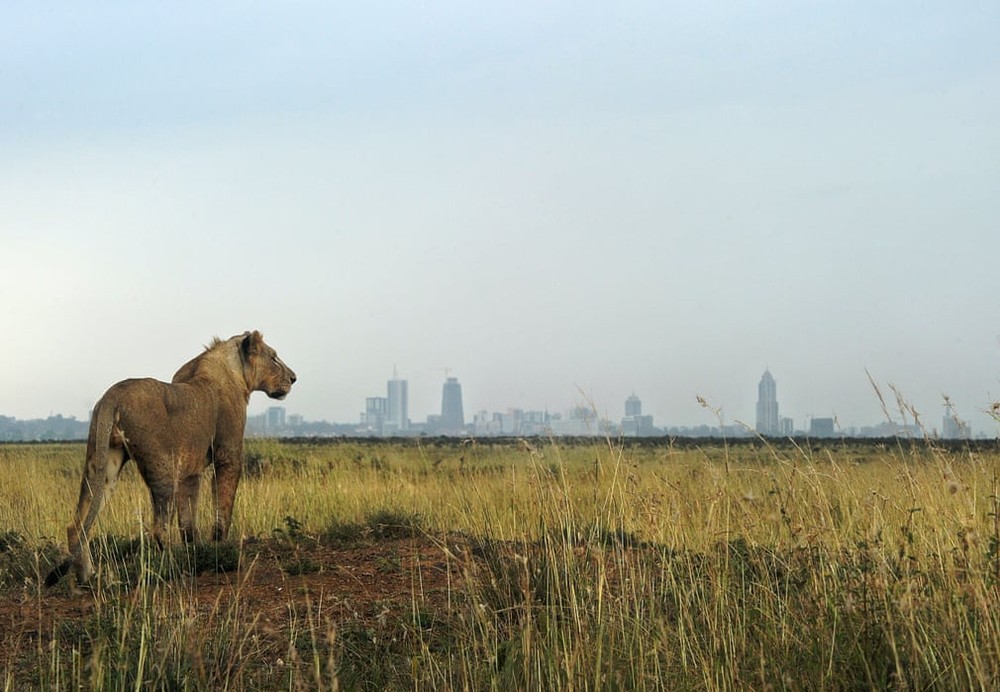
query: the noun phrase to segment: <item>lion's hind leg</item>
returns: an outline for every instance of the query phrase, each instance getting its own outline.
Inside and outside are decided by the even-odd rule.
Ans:
[[[115,483],[125,459],[124,449],[120,447],[110,447],[102,454],[88,454],[77,507],[73,520],[67,529],[68,546],[71,558],[75,565],[78,584],[88,582],[94,574],[92,557],[89,544],[90,538],[90,531],[102,506],[107,493]]]

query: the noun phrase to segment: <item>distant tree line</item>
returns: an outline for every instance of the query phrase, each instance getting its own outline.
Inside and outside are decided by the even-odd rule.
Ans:
[[[61,415],[54,415],[44,419],[19,420],[12,417],[0,416],[0,441],[16,442],[21,441],[49,441],[86,440],[90,422],[78,420],[74,417],[65,417]]]

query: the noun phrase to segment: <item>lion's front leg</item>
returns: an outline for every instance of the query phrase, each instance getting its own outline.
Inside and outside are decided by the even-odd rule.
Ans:
[[[215,524],[213,534],[213,540],[220,541],[227,540],[230,526],[236,491],[239,483],[242,471],[242,451],[226,454],[216,453],[213,485],[215,505]]]

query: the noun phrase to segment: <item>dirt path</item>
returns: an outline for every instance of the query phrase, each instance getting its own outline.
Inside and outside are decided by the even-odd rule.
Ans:
[[[160,587],[160,612],[174,608],[180,617],[196,623],[210,637],[224,625],[254,638],[254,654],[272,657],[279,665],[299,635],[349,629],[390,633],[448,617],[453,600],[463,591],[463,566],[455,556],[467,554],[463,539],[434,539],[422,536],[385,539],[340,548],[313,542],[266,540],[246,547],[240,569],[224,573],[206,573],[169,582]],[[95,620],[103,611],[118,613],[128,608],[128,599],[148,598],[148,589],[129,589],[76,593],[62,585],[45,592],[33,584],[7,590],[0,595],[0,640],[4,648],[1,665],[18,679],[29,669],[49,659],[53,639],[68,657],[73,647],[88,648]]]

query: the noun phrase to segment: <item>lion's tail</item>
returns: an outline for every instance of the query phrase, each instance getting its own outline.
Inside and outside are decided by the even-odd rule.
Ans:
[[[101,507],[107,482],[107,470],[112,432],[115,423],[116,407],[114,402],[101,399],[95,408],[89,430],[86,456],[77,508],[73,520],[67,528],[69,555],[46,576],[45,585],[51,587],[60,581],[74,563],[82,564],[82,572],[88,574],[91,570],[89,544],[89,531]]]
[[[45,587],[50,588],[59,582],[69,571],[74,561],[73,556],[67,557],[46,576],[44,583]]]

